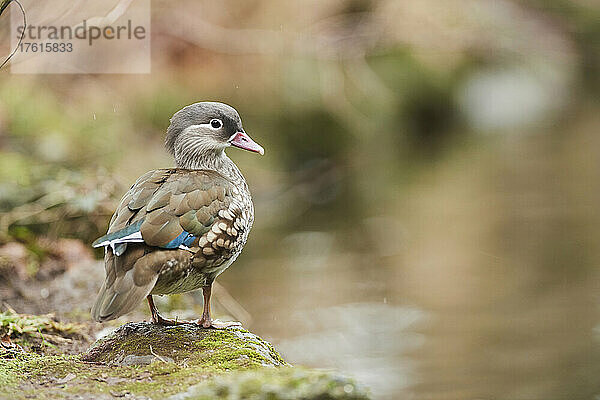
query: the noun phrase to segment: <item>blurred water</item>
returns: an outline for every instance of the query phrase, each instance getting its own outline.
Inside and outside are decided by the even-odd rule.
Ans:
[[[280,342],[278,348],[287,357],[301,364],[335,368],[350,374],[362,382],[367,382],[375,396],[390,396],[409,387],[414,380],[414,362],[405,356],[407,352],[415,349],[423,344],[424,335],[414,332],[414,326],[425,318],[423,312],[413,307],[401,307],[378,303],[356,303],[339,306],[299,312],[293,317],[298,328],[294,336]],[[311,321],[308,325],[301,322]]]
[[[375,204],[330,231],[277,231],[280,240],[271,239],[275,232],[261,227],[261,204],[257,205],[257,224],[250,241],[247,255],[218,279],[253,316],[251,329],[273,341],[291,363],[341,369],[370,386],[376,398],[461,399],[489,398],[508,399],[590,399],[600,394],[600,347],[598,298],[600,279],[597,264],[600,248],[597,232],[600,161],[591,147],[582,147],[580,142],[597,143],[591,135],[580,139],[524,135],[525,139],[510,139],[464,149],[448,159],[409,186],[384,198],[386,214],[377,214]]]

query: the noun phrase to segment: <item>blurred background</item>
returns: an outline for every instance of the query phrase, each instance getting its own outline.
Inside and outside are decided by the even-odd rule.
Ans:
[[[142,172],[173,165],[162,144],[170,116],[185,105],[201,100],[221,100],[239,109],[246,131],[267,150],[263,157],[231,149],[228,153],[247,177],[254,198],[257,218],[244,253],[217,281],[216,314],[241,320],[247,328],[273,342],[290,363],[342,369],[370,387],[377,399],[597,399],[600,394],[600,234],[600,5],[597,0],[329,0],[177,1],[152,1],[152,73],[144,75],[16,75],[0,70],[0,307],[31,313],[52,312],[74,320],[89,321],[89,308],[103,279],[102,252],[91,252],[90,243],[104,233],[118,199]],[[174,316],[198,315],[203,299],[195,293],[161,299],[159,307]],[[9,54],[7,21],[0,30],[2,54]],[[144,304],[138,314],[120,319],[148,318]]]

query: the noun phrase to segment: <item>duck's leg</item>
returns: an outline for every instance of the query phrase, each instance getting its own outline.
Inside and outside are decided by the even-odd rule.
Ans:
[[[189,323],[189,321],[181,320],[174,320],[163,318],[159,313],[153,301],[152,295],[148,295],[147,298],[151,313],[151,322],[155,324],[162,325],[178,325],[182,324]]]
[[[202,287],[204,303],[203,312],[201,319],[196,322],[204,328],[211,328],[222,329],[233,326],[241,326],[241,323],[236,321],[226,321],[212,320],[210,314],[210,302],[212,287],[212,283]]]

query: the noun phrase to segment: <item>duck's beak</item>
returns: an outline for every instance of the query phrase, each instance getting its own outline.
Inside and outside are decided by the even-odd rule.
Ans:
[[[239,130],[233,137],[230,141],[231,145],[239,148],[258,153],[264,156],[264,151],[263,147],[258,144],[251,139],[245,132]]]

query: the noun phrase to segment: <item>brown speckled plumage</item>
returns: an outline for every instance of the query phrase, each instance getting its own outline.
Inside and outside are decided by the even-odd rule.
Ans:
[[[223,151],[232,141],[210,141],[205,137],[210,131],[205,132],[198,128],[190,134],[185,126],[202,126],[194,121],[177,121],[178,126],[183,126],[177,134],[181,137],[179,141],[169,137],[178,168],[154,170],[142,175],[123,197],[111,220],[107,235],[95,242],[106,247],[105,262],[106,278],[92,311],[93,318],[99,321],[110,320],[131,311],[148,295],[180,293],[207,287],[210,298],[210,286],[216,277],[235,261],[246,242],[254,217],[253,205],[247,185],[240,171]],[[232,132],[224,132],[223,138],[228,139],[243,129],[235,110],[224,105],[225,114],[234,110],[230,120],[237,121]],[[190,115],[208,121],[218,115],[210,110],[203,117],[201,107],[197,115],[187,109],[185,116],[189,119]],[[182,237],[191,238],[185,245],[173,245],[173,241]],[[199,141],[196,157],[192,157],[188,147],[194,147],[194,141]],[[177,154],[185,154],[185,163],[177,158]]]

